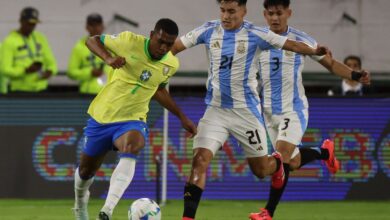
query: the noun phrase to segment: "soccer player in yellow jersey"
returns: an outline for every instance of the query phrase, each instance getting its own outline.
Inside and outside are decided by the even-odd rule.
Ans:
[[[123,32],[117,35],[105,35],[90,37],[86,43],[89,49],[106,63],[114,69],[109,83],[105,85],[92,102],[87,112],[91,117],[88,121],[85,130],[86,142],[81,157],[80,164],[75,173],[75,217],[79,220],[89,220],[87,208],[89,196],[89,188],[93,181],[93,177],[100,166],[106,153],[114,149],[119,151],[120,160],[111,177],[109,191],[104,205],[99,214],[98,219],[111,219],[113,210],[134,176],[137,154],[144,147],[148,132],[146,121],[149,103],[152,98],[156,99],[160,104],[178,117],[181,121],[183,127],[194,136],[197,131],[193,122],[185,116],[175,103],[165,88],[169,79],[178,69],[179,61],[170,51],[178,34],[178,28],[175,22],[169,19],[159,19],[150,35],[150,39],[130,32]]]

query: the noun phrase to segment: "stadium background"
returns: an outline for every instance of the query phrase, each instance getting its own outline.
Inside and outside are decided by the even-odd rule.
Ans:
[[[39,9],[42,22],[37,29],[47,35],[62,74],[50,81],[52,93],[27,96],[11,95],[0,97],[0,136],[2,153],[0,157],[0,198],[73,198],[72,174],[78,159],[77,155],[83,141],[82,130],[87,116],[85,112],[91,98],[73,93],[76,84],[65,76],[68,59],[73,44],[85,34],[84,25],[86,15],[96,11],[103,15],[107,24],[107,32],[113,34],[127,29],[147,36],[157,18],[169,17],[177,21],[182,34],[210,19],[218,18],[218,8],[215,2],[203,0],[191,1],[168,0],[160,1],[146,0],[142,1],[122,0],[81,0],[59,1],[47,0],[13,1],[1,0],[0,17],[0,40],[10,31],[18,26],[17,20],[21,9],[26,6],[33,6]],[[329,98],[324,96],[328,88],[339,85],[339,80],[328,73],[324,68],[308,59],[304,77],[309,97],[310,109],[309,128],[302,143],[307,146],[318,146],[324,138],[334,138],[336,145],[337,155],[342,161],[342,171],[334,176],[329,174],[320,163],[315,163],[294,173],[283,200],[303,200],[390,199],[390,110],[389,88],[390,78],[390,45],[388,41],[390,34],[389,14],[390,0],[295,0],[292,4],[294,14],[289,24],[303,30],[331,48],[335,57],[342,60],[346,55],[355,54],[362,56],[363,66],[372,72],[374,93],[364,98]],[[267,199],[269,180],[259,181],[252,176],[234,139],[230,139],[214,161],[209,171],[209,181],[204,195],[205,199]],[[179,104],[194,121],[198,121],[205,107],[202,100],[207,64],[202,46],[180,54],[181,64],[180,74],[170,82],[172,93]],[[162,142],[162,108],[153,102],[149,122],[151,129],[150,146],[144,149],[138,164],[135,178],[125,195],[126,198],[155,197],[155,155],[160,153]],[[191,141],[179,127],[175,117],[169,116],[169,132],[168,199],[180,199],[190,163]],[[105,197],[109,177],[116,160],[115,154],[111,154],[98,174],[98,178],[92,188],[94,197]],[[261,13],[261,1],[248,1],[248,19],[259,25],[265,25]],[[137,27],[118,19],[118,15],[138,23]]]

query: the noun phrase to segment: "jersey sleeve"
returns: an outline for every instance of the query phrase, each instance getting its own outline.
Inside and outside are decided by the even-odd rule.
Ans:
[[[133,33],[128,31],[124,32],[120,32],[122,33],[112,35],[104,34],[100,36],[100,40],[103,45],[108,49],[113,52],[113,53],[118,54],[119,51],[123,51],[123,48],[125,48],[129,45],[133,43],[136,37],[137,36]]]
[[[296,38],[296,41],[302,42],[313,48],[315,48],[319,45],[318,44],[315,39],[314,39],[310,36],[307,34],[303,32],[299,32],[299,34]],[[309,57],[314,60],[318,62],[319,61],[324,58],[325,55],[321,56],[311,55]]]
[[[281,49],[287,40],[287,37],[276,34],[270,30],[267,30],[269,31],[265,34],[264,35],[264,40],[274,47],[280,49]],[[265,48],[268,49],[270,48]]]
[[[268,50],[276,48],[278,49],[282,48],[286,41],[287,41],[287,37],[276,34],[270,30],[265,28],[256,27],[252,27],[251,31],[257,38],[257,43],[258,47],[262,50]]]
[[[322,60],[325,56],[325,55],[320,56],[314,55],[310,55],[309,57],[314,60],[318,62],[318,61]],[[314,45],[307,44],[313,48],[317,48],[318,45],[316,41]]]
[[[203,44],[208,41],[207,40],[207,39],[210,35],[210,31],[212,28],[213,27],[212,22],[208,22],[203,25],[189,32],[180,38],[181,41],[186,48],[190,48],[199,44]]]

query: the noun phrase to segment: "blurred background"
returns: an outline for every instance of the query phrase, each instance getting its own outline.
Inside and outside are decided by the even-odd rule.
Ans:
[[[103,32],[113,34],[127,30],[148,36],[156,21],[162,17],[169,17],[178,23],[181,35],[211,19],[219,19],[219,8],[215,1],[199,0],[195,1],[169,0],[160,1],[150,0],[135,1],[131,0],[0,0],[0,71],[2,91],[0,98],[0,158],[0,198],[73,198],[73,174],[83,142],[83,128],[88,117],[86,111],[90,102],[106,80],[107,69],[87,52],[76,45],[92,32],[100,32],[99,25],[104,25]],[[293,15],[289,22],[291,26],[304,31],[331,49],[335,58],[341,61],[350,54],[361,58],[361,67],[372,73],[371,87],[363,87],[351,92],[343,91],[342,80],[330,73],[319,64],[307,57],[303,75],[306,93],[309,98],[310,111],[309,125],[302,145],[318,147],[326,137],[335,140],[336,153],[342,164],[341,173],[331,175],[323,165],[315,163],[293,173],[283,200],[390,200],[390,168],[390,17],[390,0],[294,0],[291,4]],[[148,124],[151,128],[149,144],[140,157],[134,180],[125,194],[126,199],[143,197],[158,198],[160,193],[156,160],[162,153],[164,122],[169,124],[167,199],[181,199],[184,183],[189,173],[192,151],[192,141],[180,127],[180,123],[171,115],[164,121],[162,107],[152,101]],[[205,199],[237,199],[242,200],[267,199],[270,180],[258,181],[251,173],[244,159],[244,154],[233,138],[228,140],[210,167]],[[170,80],[170,90],[175,99],[192,120],[198,121],[206,107],[203,101],[208,65],[204,46],[198,46],[179,55],[181,66],[178,73]],[[8,51],[14,41],[21,40],[13,37],[11,32],[22,27],[19,22],[22,17],[26,19],[38,19],[35,30],[42,34],[33,39],[27,39],[26,48],[17,48],[14,54]],[[109,179],[116,162],[116,154],[111,154],[98,173],[92,196],[101,198],[105,197]],[[266,24],[262,14],[263,9],[261,0],[250,0],[247,5],[248,11],[247,20],[261,26]],[[22,70],[7,69],[6,65],[11,56],[16,60],[21,59]],[[24,70],[38,73],[41,78],[26,77],[20,78]],[[41,60],[35,58],[39,52],[50,54]],[[39,14],[35,16],[34,10],[21,11],[27,7],[34,7]]]

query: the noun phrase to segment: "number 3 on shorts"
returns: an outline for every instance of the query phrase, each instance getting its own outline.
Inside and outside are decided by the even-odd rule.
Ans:
[[[289,118],[285,118],[284,120],[285,124],[285,127],[280,130],[286,130],[288,128],[288,124],[290,121],[290,119]]]
[[[260,144],[261,142],[260,137],[258,131],[259,130],[254,130],[256,131],[247,131],[246,133],[248,136],[248,140],[249,144]]]

